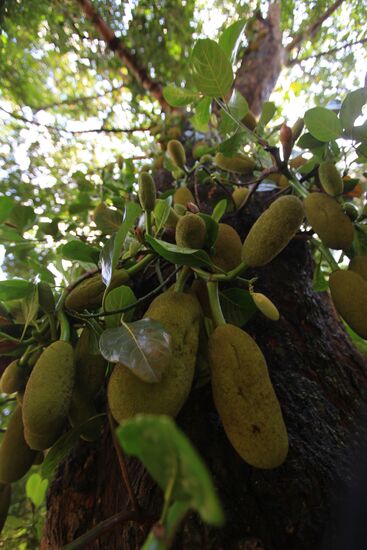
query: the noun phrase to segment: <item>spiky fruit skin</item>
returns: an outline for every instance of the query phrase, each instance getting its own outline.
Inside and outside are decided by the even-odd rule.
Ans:
[[[332,196],[336,196],[343,193],[344,186],[342,178],[338,171],[333,162],[325,161],[320,164],[318,171],[319,179],[322,186],[326,193]]]
[[[294,196],[284,196],[274,201],[268,209],[264,211],[251,228],[244,242],[242,249],[242,259],[246,265],[253,267],[263,266],[268,263],[282,251],[293,237],[302,223],[304,216],[304,210],[301,201]]]
[[[33,464],[35,457],[37,453],[28,446],[24,437],[24,430],[22,416],[22,409],[18,405],[12,414],[5,434],[2,440],[0,450],[0,483],[10,483],[18,480],[24,476]]]
[[[233,201],[235,204],[236,208],[239,208],[249,193],[249,189],[246,187],[239,187],[232,192],[232,197]]]
[[[0,484],[0,533],[1,533],[7,518],[9,508],[11,500],[11,484]]]
[[[101,275],[98,273],[84,280],[70,291],[66,298],[65,303],[66,308],[78,311],[82,311],[85,309],[95,309],[101,306],[103,297],[106,287],[103,282]],[[119,269],[114,272],[111,282],[109,286],[109,291],[128,282],[129,277],[128,273],[123,269]]]
[[[258,468],[271,469],[280,466],[286,458],[288,451],[288,437],[280,406],[269,377],[268,371],[264,356],[255,342],[247,333],[232,325],[223,325],[216,328],[209,338],[209,362],[211,369],[213,394],[215,405],[222,421],[225,432],[231,443],[238,453],[247,463]]]
[[[175,192],[173,197],[173,201],[174,205],[180,204],[181,205],[185,207],[186,207],[189,202],[195,203],[195,199],[191,191],[186,187],[180,187]]]
[[[271,320],[275,321],[279,320],[280,316],[279,311],[273,303],[268,297],[261,293],[253,292],[251,295],[257,307],[265,316]]]
[[[319,193],[310,193],[304,200],[304,205],[307,219],[309,223],[325,245],[330,248],[335,249],[346,249],[350,247],[353,241],[354,235],[354,228],[352,223],[348,216],[344,213],[339,203],[333,198],[325,194]]]
[[[139,177],[139,200],[142,207],[148,213],[153,211],[155,206],[156,198],[156,189],[154,181],[151,175],[146,172],[142,172]]]
[[[23,418],[25,433],[25,438],[31,449],[42,450],[49,448],[58,438],[68,413],[74,384],[75,372],[75,365],[74,352],[70,343],[63,341],[56,341],[46,348],[38,360],[29,378],[23,398]]]
[[[202,316],[200,305],[197,299],[192,295],[168,291],[155,298],[144,316],[161,322],[171,336],[171,350],[172,356],[170,364],[163,374],[161,381],[157,383],[147,383],[135,376],[128,368],[121,364],[116,365],[109,380],[108,391],[108,402],[112,415],[119,423],[140,413],[165,414],[172,416],[176,416],[188,397],[192,384],[195,368],[199,337],[199,332]]]
[[[76,427],[85,424],[80,433],[81,438],[87,441],[94,441],[99,437],[102,427],[102,417],[95,418],[89,422],[87,422],[98,414],[92,399],[87,397],[77,390],[74,390],[71,401],[69,412],[69,421],[72,427]]]
[[[175,139],[168,141],[167,147],[167,151],[174,165],[180,169],[184,169],[186,162],[186,155],[185,150],[181,142]]]
[[[367,256],[355,256],[350,262],[348,269],[357,273],[364,279],[367,281]]]
[[[214,160],[214,164],[220,168],[229,172],[232,172],[244,174],[248,174],[252,173],[256,166],[255,161],[248,157],[244,155],[237,155],[232,157],[228,157],[224,156],[222,152],[218,152],[215,156]]]
[[[332,273],[329,278],[329,286],[333,302],[337,311],[345,321],[358,335],[367,340],[367,281],[358,274],[352,271],[339,270]]]
[[[76,345],[75,350],[75,360],[76,364],[75,371],[75,387],[88,398],[94,398],[102,387],[104,382],[106,372],[107,364],[106,360],[98,353],[93,353],[92,349],[92,335],[89,328],[84,328]]]
[[[173,208],[170,208],[169,214],[167,219],[165,223],[165,227],[175,229],[180,218],[180,217],[175,211]]]
[[[1,377],[0,385],[0,389],[2,393],[11,394],[23,390],[25,386],[28,372],[29,372],[26,366],[19,366],[18,359],[10,363],[6,368],[4,372]]]
[[[214,264],[227,272],[232,270],[238,266],[241,262],[242,243],[238,234],[230,225],[222,223],[218,223],[218,235],[214,246],[215,250],[215,254],[211,256],[211,259]]]
[[[176,244],[181,247],[196,249],[201,249],[204,245],[206,237],[206,226],[204,220],[196,214],[188,213],[178,220],[175,233]]]

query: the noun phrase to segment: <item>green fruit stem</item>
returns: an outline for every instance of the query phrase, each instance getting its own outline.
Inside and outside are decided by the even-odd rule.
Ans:
[[[70,325],[67,317],[65,313],[61,310],[57,313],[58,322],[59,320],[60,332],[60,338],[58,339],[68,342],[70,341]]]
[[[207,281],[218,281],[216,282],[225,281],[229,281],[234,279],[244,272],[248,266],[243,262],[242,262],[232,270],[226,273],[220,274],[215,274],[207,272],[205,270],[198,268],[192,268],[199,276]]]
[[[327,261],[333,272],[334,271],[339,270],[339,267],[328,247],[327,247],[322,243],[313,237],[311,240],[320,251],[321,253]]]
[[[225,325],[226,323],[225,319],[223,315],[219,299],[218,282],[214,282],[208,281],[207,283],[207,287],[209,300],[212,316],[216,326]]]
[[[179,293],[184,291],[184,289],[186,282],[192,271],[191,270],[188,266],[184,266],[179,273],[175,284],[175,288],[174,290]]]

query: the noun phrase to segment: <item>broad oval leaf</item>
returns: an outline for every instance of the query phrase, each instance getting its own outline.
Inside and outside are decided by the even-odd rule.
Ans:
[[[235,62],[237,55],[238,49],[240,45],[242,34],[246,24],[246,19],[242,19],[235,22],[225,29],[222,33],[219,39],[219,45],[231,63]]]
[[[74,239],[62,246],[61,252],[64,259],[73,260],[84,262],[89,262],[98,265],[99,256],[100,252],[98,248],[90,246],[83,242],[76,239]]]
[[[213,40],[207,39],[202,39],[197,41],[192,52],[191,61],[192,78],[197,88],[204,94],[210,97],[225,97],[233,82],[233,74],[231,64],[222,49]]]
[[[48,480],[43,478],[37,473],[33,473],[27,480],[26,485],[26,493],[27,497],[31,500],[36,507],[39,507],[44,502],[48,485]]]
[[[154,210],[154,215],[157,235],[163,227],[165,223],[166,223],[170,213],[170,203],[166,200],[160,199],[156,199],[156,202]]]
[[[331,141],[340,137],[342,131],[341,122],[335,113],[328,109],[321,107],[316,107],[306,111],[304,117],[305,125],[310,133],[317,139],[323,142]]]
[[[197,100],[200,95],[196,92],[195,92],[182,88],[176,86],[172,84],[170,84],[163,89],[163,95],[165,99],[171,106],[176,107],[182,107],[187,105]]]
[[[137,377],[146,382],[153,383],[158,383],[161,379],[163,372],[169,366],[171,358],[170,341],[170,335],[159,322],[148,318],[145,318],[132,323],[124,323],[120,327],[108,329],[101,334],[99,343],[101,355],[107,360],[113,363],[121,363],[132,371]]]
[[[227,209],[228,203],[227,199],[221,199],[215,206],[212,213],[212,218],[218,223],[225,213]]]
[[[118,438],[122,447],[127,453],[138,457],[151,475],[165,493],[168,486],[173,483],[172,500],[186,502],[189,507],[197,511],[205,522],[215,525],[222,525],[224,521],[224,516],[209,473],[204,463],[184,433],[177,427],[172,419],[163,415],[138,415],[132,419],[126,421],[117,430]]]
[[[137,299],[133,291],[130,287],[125,285],[122,285],[112,290],[107,294],[104,305],[107,312],[113,310],[120,309],[135,303]],[[134,310],[133,308],[124,314],[118,313],[114,315],[109,315],[105,317],[105,320],[107,328],[111,328],[119,326],[121,317],[123,316],[125,321],[129,321]]]
[[[169,262],[179,265],[185,265],[191,267],[196,267],[198,268],[204,266],[214,267],[207,253],[203,250],[199,250],[180,247],[162,240],[156,239],[146,234],[145,238],[146,242],[150,245],[152,249]]]
[[[25,298],[31,294],[34,287],[33,283],[22,279],[14,279],[8,280],[0,281],[0,300],[6,301]]]
[[[268,124],[275,114],[276,108],[274,103],[269,101],[265,101],[263,105],[261,114],[258,125],[264,127]]]
[[[205,97],[200,100],[197,104],[195,108],[195,114],[191,119],[191,123],[196,130],[200,132],[207,132],[209,128],[208,126],[211,113],[211,97]]]
[[[345,130],[350,131],[353,127],[355,120],[362,114],[362,110],[363,106],[367,103],[367,89],[365,86],[364,88],[360,88],[349,93],[345,98],[342,104],[340,112],[340,118],[342,125]]]

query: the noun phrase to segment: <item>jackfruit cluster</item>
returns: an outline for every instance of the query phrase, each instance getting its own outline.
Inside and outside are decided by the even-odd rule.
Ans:
[[[304,211],[301,200],[294,196],[284,196],[274,201],[268,209],[264,211],[251,228],[244,242],[242,249],[242,259],[245,264],[252,267],[262,266],[268,263],[284,249],[295,234],[301,225],[304,217]]]
[[[211,257],[212,263],[227,272],[236,268],[241,262],[242,242],[237,232],[230,225],[222,223],[218,223],[218,234],[214,246],[215,252]]]
[[[227,324],[218,326],[210,336],[208,347],[211,372],[213,397],[218,412],[222,421],[225,432],[232,445],[238,453],[247,463],[258,468],[269,469],[278,467],[285,461],[288,451],[288,437],[280,406],[269,377],[266,361],[261,351],[253,339],[245,332],[235,326]]]
[[[189,294],[178,293],[170,290],[163,293],[155,298],[146,312],[144,316],[160,322],[171,337],[171,361],[168,367],[163,373],[161,381],[157,383],[144,382],[136,376],[124,364],[117,364],[111,375],[108,386],[108,401],[111,412],[115,420],[119,423],[140,413],[165,414],[172,416],[176,416],[188,397],[191,388],[194,375],[199,336],[199,330],[202,317],[201,307],[196,297]]]
[[[330,274],[329,281],[329,286],[333,302],[337,311],[345,321],[358,335],[367,340],[367,281],[359,274],[350,270],[338,270]]]
[[[70,291],[65,300],[65,305],[67,309],[71,309],[77,311],[82,311],[85,309],[95,309],[101,306],[103,297],[106,287],[100,274],[96,273],[95,275],[82,281]],[[111,282],[109,286],[109,291],[126,283],[129,278],[127,271],[120,269],[114,272]]]
[[[176,244],[181,247],[196,249],[201,249],[204,245],[206,237],[206,225],[203,219],[198,214],[187,213],[186,215],[180,218],[177,224],[175,234]]]
[[[322,193],[315,192],[308,195],[304,200],[304,205],[307,219],[312,228],[318,235],[323,243],[328,247],[334,249],[346,249],[350,247],[353,241],[354,235],[354,229],[353,224],[347,215],[343,211],[341,206],[334,198]]]

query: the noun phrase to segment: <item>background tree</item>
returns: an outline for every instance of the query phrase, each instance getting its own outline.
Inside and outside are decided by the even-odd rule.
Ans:
[[[209,13],[195,9],[194,3],[161,2],[155,10],[143,2],[121,6],[119,2],[81,2],[3,2],[0,68],[2,79],[1,115],[5,123],[1,133],[3,189],[0,236],[6,252],[3,269],[13,276],[39,275],[42,281],[69,283],[92,264],[80,259],[70,269],[64,243],[75,239],[99,247],[106,243],[105,232],[92,212],[102,202],[122,210],[126,196],[133,191],[141,165],[155,156],[155,179],[160,190],[172,187],[170,172],[159,168],[167,140],[179,136],[189,149],[206,131],[208,145],[219,138],[210,113],[211,102],[204,98],[194,107],[172,109],[162,86],[171,82],[192,89],[189,57]],[[178,421],[199,449],[214,476],[227,517],[226,529],[218,533],[203,526],[195,516],[189,516],[177,541],[178,547],[247,548],[258,539],[268,548],[308,548],[320,545],[336,504],[336,494],[350,474],[351,463],[345,451],[357,437],[357,420],[365,379],[363,361],[345,335],[325,294],[315,294],[315,290],[326,290],[323,272],[326,264],[319,259],[319,269],[314,272],[309,251],[302,239],[295,239],[277,261],[255,272],[261,277],[257,287],[273,298],[283,316],[277,327],[257,315],[248,327],[265,353],[291,438],[291,456],[282,469],[264,473],[244,465],[228,444],[214,414],[208,385],[193,393]],[[364,57],[365,29],[361,23],[367,12],[362,3],[338,1],[334,3],[284,2],[280,4],[214,5],[208,8],[227,21],[238,21],[239,44],[235,87],[246,99],[254,115],[262,115],[258,137],[278,161],[275,168],[286,177],[286,169],[277,153],[279,126],[285,119],[291,126],[297,115],[285,116],[301,100],[308,106],[340,100],[351,89],[363,85],[362,76],[350,69]],[[106,518],[129,507],[107,428],[100,445],[78,444],[61,467],[48,495],[49,512],[43,543],[44,548],[61,547]],[[130,477],[141,506],[157,518],[161,495],[136,461],[129,461]],[[270,199],[268,195],[255,193],[241,212],[228,215],[228,219],[243,238]],[[128,524],[99,538],[95,548],[136,547],[146,535]],[[305,180],[313,177],[320,158],[319,142],[303,142],[310,158],[304,169]],[[365,153],[359,149],[359,165],[351,164],[350,155],[342,165],[352,177],[360,175]],[[147,292],[158,283],[151,279],[139,281],[138,293]],[[267,101],[273,91],[282,102],[281,111]],[[257,152],[267,168],[270,156],[260,147]],[[117,229],[111,209],[107,220],[111,227]],[[356,188],[356,204],[361,206],[361,188]],[[202,209],[208,208],[212,201],[202,196]],[[187,117],[193,114],[194,132],[187,124]],[[240,103],[233,112],[237,119],[244,105]],[[272,119],[272,127],[266,128],[266,117]],[[214,203],[222,196],[217,191]]]

